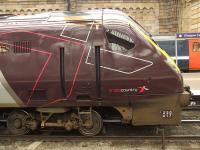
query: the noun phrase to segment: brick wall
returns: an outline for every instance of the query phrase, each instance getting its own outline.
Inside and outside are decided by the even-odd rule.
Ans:
[[[192,14],[191,12],[192,18],[191,31],[194,32],[200,32],[200,1],[198,0],[194,1],[191,5],[191,6]]]
[[[158,0],[150,0],[152,1],[144,0],[143,1],[141,0],[136,2],[128,0],[124,1],[120,0],[109,1],[111,0],[103,1],[99,0],[97,1],[91,0],[87,0],[87,2],[80,0],[76,0],[78,1],[74,1],[73,10],[80,10],[99,9],[105,8],[121,10],[135,19],[147,30],[151,33],[154,34],[158,34],[159,30],[159,5]]]
[[[33,14],[41,12],[56,11],[64,11],[70,8],[70,9],[75,11],[93,9],[103,9],[101,8],[117,9],[122,11],[133,17],[135,19],[147,30],[153,35],[162,34],[173,34],[177,32],[200,32],[200,0],[0,0],[0,13],[12,13],[17,15],[20,14],[26,15],[29,14]]]
[[[0,13],[10,13],[18,15],[19,14],[25,15],[29,14],[33,14],[41,12],[56,11],[66,10],[67,8],[67,3],[63,0],[25,0],[0,0]]]

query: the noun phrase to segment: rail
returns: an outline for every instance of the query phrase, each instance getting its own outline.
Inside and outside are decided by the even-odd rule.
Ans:
[[[165,135],[164,130],[160,130],[162,131],[161,134],[157,135],[143,136],[138,135],[136,136],[97,136],[93,137],[77,136],[59,135],[39,135],[41,136],[35,135],[24,135],[20,136],[6,135],[0,135],[0,141],[38,141],[53,142],[68,141],[66,140],[74,141],[78,141],[83,142],[81,141],[86,141],[91,140],[89,141],[95,140],[93,141],[99,140],[97,141],[103,140],[103,141],[107,140],[114,141],[131,141],[136,140],[134,141],[141,140],[145,140],[156,141],[161,142],[162,150],[165,150],[167,140],[168,141],[172,141],[170,140],[177,141],[186,141],[190,140],[199,141],[200,139],[200,135]]]

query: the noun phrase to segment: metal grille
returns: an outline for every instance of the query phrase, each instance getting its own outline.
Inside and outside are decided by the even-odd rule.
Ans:
[[[18,42],[14,42],[14,53],[30,53],[31,51],[31,42],[29,41],[20,41]]]

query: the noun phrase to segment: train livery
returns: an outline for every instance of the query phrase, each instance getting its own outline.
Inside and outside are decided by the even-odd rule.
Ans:
[[[175,125],[180,124],[180,118],[181,108],[188,104],[190,95],[184,86],[182,77],[179,69],[170,57],[157,45],[153,41],[147,32],[134,20],[122,12],[113,10],[92,10],[80,12],[52,12],[26,16],[0,15],[0,102],[1,120],[5,120],[10,133],[20,135],[28,133],[31,131],[47,127],[61,127],[67,130],[78,129],[81,134],[88,136],[97,135],[101,131],[103,124],[106,120],[113,122],[117,119],[124,123],[135,125]]]
[[[156,36],[152,38],[159,44],[159,46],[162,48],[172,57],[180,69],[185,72],[194,71],[199,71],[200,69],[200,60],[199,62],[200,54],[200,34],[198,33],[177,33],[176,36]]]

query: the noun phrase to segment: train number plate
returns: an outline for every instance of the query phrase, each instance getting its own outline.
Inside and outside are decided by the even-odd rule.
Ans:
[[[162,116],[162,118],[172,118],[172,116],[173,112],[170,110],[164,110],[160,111],[160,112]]]

